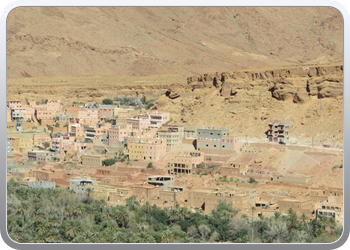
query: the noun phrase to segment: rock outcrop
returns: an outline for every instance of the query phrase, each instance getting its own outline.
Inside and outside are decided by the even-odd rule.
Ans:
[[[271,92],[272,97],[280,101],[288,101],[296,103],[304,103],[310,98],[315,96],[318,98],[334,98],[343,95],[343,67],[340,63],[335,65],[319,66],[296,66],[278,69],[255,71],[236,71],[238,72],[209,73],[197,76],[187,77],[187,83],[193,89],[200,88],[215,87],[220,89],[220,95],[224,97],[237,96],[243,93],[252,96],[258,96],[267,91]]]

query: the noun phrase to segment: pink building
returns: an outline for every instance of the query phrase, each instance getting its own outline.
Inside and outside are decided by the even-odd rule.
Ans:
[[[104,118],[113,118],[114,110],[112,109],[99,109],[98,112],[98,117],[99,119]]]
[[[21,101],[7,101],[7,106],[8,108],[12,108],[21,107],[22,105]]]
[[[98,110],[93,110],[87,109],[89,110],[79,111],[78,112],[79,123],[90,124],[88,125],[97,124],[99,119],[98,116]]]
[[[110,128],[108,131],[109,142],[109,146],[116,145],[120,143],[118,142],[123,142],[125,137],[126,139],[128,136],[128,132],[127,128],[117,127],[113,127],[115,128]]]
[[[60,153],[61,154],[69,150],[74,150],[74,145],[75,137],[65,136],[61,136],[58,138],[52,138],[51,143],[51,148],[52,150]]]
[[[47,110],[51,110],[52,111],[57,112],[61,110],[61,100],[54,100],[50,99],[50,101],[49,99],[46,105],[47,106]]]
[[[146,128],[148,128],[149,122],[150,124],[150,119],[149,115],[139,115],[135,118],[129,118],[127,119],[127,123],[131,125],[131,129],[140,131]]]
[[[68,131],[71,136],[80,137],[84,137],[85,135],[84,127],[80,124],[79,123],[75,124],[70,124],[68,127]]]
[[[149,140],[145,142],[145,145],[144,150],[145,148],[144,154],[145,158],[144,159],[155,161],[159,160],[161,158],[166,155],[166,144],[161,140]]]
[[[85,133],[87,138],[90,138],[94,140],[99,140],[100,142],[103,138],[103,135],[106,134],[107,134],[108,128],[95,126],[85,126]]]

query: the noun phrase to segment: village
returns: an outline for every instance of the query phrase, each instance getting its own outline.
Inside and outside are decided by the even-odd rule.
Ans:
[[[291,207],[299,217],[303,216],[311,220],[316,218],[317,214],[334,218],[337,224],[343,224],[343,188],[317,184],[312,174],[317,165],[322,173],[339,169],[343,165],[335,165],[339,156],[324,149],[294,147],[288,143],[289,134],[293,127],[293,120],[273,119],[266,128],[266,135],[262,142],[249,142],[244,135],[237,134],[225,128],[205,127],[173,124],[171,111],[154,109],[152,100],[125,98],[104,99],[102,103],[64,103],[59,100],[45,100],[7,101],[7,180],[14,178],[18,179],[21,185],[31,188],[66,188],[74,191],[78,199],[83,200],[90,196],[96,199],[104,199],[111,206],[124,205],[127,198],[135,195],[141,204],[148,202],[161,208],[171,208],[177,205],[188,207],[192,211],[200,210],[204,213],[209,213],[222,201],[227,201],[239,210],[239,215],[245,214],[255,220],[262,216],[271,218],[277,211],[286,214]],[[285,155],[286,160],[274,158],[275,153]],[[288,158],[295,158],[297,153],[299,158],[293,162]]]

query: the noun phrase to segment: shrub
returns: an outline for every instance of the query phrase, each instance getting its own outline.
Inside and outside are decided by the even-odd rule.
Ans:
[[[107,159],[102,161],[102,165],[104,166],[108,166],[112,165],[116,163],[116,159],[114,158],[112,159]]]
[[[334,165],[336,166],[332,167],[332,171],[333,170],[337,168],[343,168],[343,164],[339,164],[341,165]]]
[[[146,105],[146,109],[149,109],[153,106],[155,105],[153,103],[149,103]]]
[[[113,100],[108,98],[104,98],[106,99],[103,99],[102,104],[109,105],[113,104]]]
[[[147,168],[154,168],[153,163],[151,162],[149,162],[147,166]]]
[[[60,125],[61,124],[57,123],[56,122],[55,127],[60,127]]]
[[[250,177],[248,183],[250,183],[251,184],[256,182],[256,180],[254,178]]]

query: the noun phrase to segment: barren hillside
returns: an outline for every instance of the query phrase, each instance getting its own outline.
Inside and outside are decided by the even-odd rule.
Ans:
[[[268,123],[275,119],[294,119],[294,127],[291,133],[292,140],[309,144],[313,141],[316,145],[331,144],[335,147],[342,146],[343,120],[343,19],[337,9],[309,7],[259,8],[246,7],[179,8],[141,7],[110,8],[26,7],[14,9],[9,15],[7,35],[8,99],[15,100],[50,98],[59,98],[65,102],[80,101],[97,101],[122,95],[157,98],[156,108],[172,111],[173,123],[228,128],[232,133],[251,137],[264,138]]]
[[[230,7],[226,8],[218,7],[205,8],[181,7],[170,8],[152,7],[145,8],[135,7],[114,8],[82,7],[24,7],[15,9],[8,15],[7,30],[7,72],[9,78],[36,76],[118,75],[137,76],[168,74],[186,76],[218,71],[228,71],[304,63],[325,63],[331,61],[341,61],[343,54],[343,19],[337,9],[322,7],[288,7],[276,8]]]

